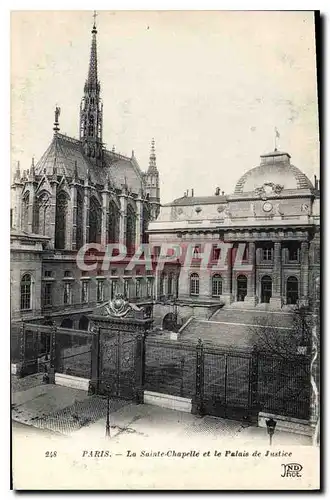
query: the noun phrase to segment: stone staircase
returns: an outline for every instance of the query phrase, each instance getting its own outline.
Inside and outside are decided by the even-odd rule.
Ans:
[[[253,309],[254,310],[234,309],[229,306],[216,311],[209,320],[201,320],[194,317],[180,332],[178,339],[196,343],[200,337],[206,343],[211,343],[223,346],[247,347],[251,345],[251,337],[254,325],[260,325],[260,322],[275,324],[279,328],[290,328],[292,319],[291,313],[269,311]]]

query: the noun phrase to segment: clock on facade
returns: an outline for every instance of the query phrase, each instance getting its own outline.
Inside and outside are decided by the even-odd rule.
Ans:
[[[272,203],[268,202],[265,202],[263,205],[263,209],[265,212],[269,212],[271,211],[273,207]]]

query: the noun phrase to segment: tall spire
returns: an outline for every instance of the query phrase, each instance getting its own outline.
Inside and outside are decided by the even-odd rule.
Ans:
[[[100,91],[100,85],[98,81],[97,66],[97,41],[96,37],[97,33],[96,24],[96,17],[97,15],[95,11],[93,16],[94,20],[92,31],[91,30],[92,35],[92,39],[90,57],[88,76],[85,85],[85,92],[89,89],[87,88],[94,89]]]
[[[151,148],[150,152],[149,161],[148,173],[155,172],[157,172],[156,160],[155,145],[155,140],[156,139],[152,138],[151,143]]]
[[[102,131],[103,127],[103,107],[100,96],[100,84],[98,80],[97,63],[97,43],[96,12],[94,11],[93,19],[92,38],[88,75],[84,87],[84,96],[81,103],[80,110],[80,140],[82,141],[85,154],[96,164],[102,165],[103,161]]]

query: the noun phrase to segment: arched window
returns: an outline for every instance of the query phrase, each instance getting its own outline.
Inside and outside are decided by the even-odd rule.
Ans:
[[[22,230],[27,232],[28,230],[28,218],[29,198],[29,193],[26,193],[23,198],[22,201],[22,222],[21,226]]]
[[[217,274],[214,274],[212,278],[212,296],[214,297],[218,297],[222,295],[222,279],[221,275]]]
[[[47,233],[47,228],[49,225],[49,212],[50,202],[48,193],[44,192],[38,198],[36,205],[34,224],[35,228],[34,231],[39,234],[46,235]]]
[[[91,113],[89,116],[88,133],[89,136],[93,136],[94,134],[94,117]]]
[[[64,249],[66,240],[66,228],[67,206],[67,196],[64,192],[60,192],[56,198],[56,208],[55,231],[55,249]]]
[[[168,295],[171,296],[173,295],[173,275],[171,272],[168,276]]]
[[[272,279],[270,276],[266,275],[262,277],[261,282],[261,303],[269,303],[272,296]]]
[[[197,296],[199,295],[199,276],[197,273],[193,273],[190,277],[190,295]]]
[[[289,305],[293,305],[297,304],[299,295],[298,290],[298,279],[294,276],[289,276],[287,280],[287,304]]]
[[[101,218],[102,214],[100,205],[96,198],[92,197],[90,201],[89,222],[89,243],[100,243],[101,239]]]
[[[243,302],[247,293],[247,277],[244,275],[239,275],[237,278],[237,301],[240,302],[240,301]]]
[[[26,274],[22,277],[21,282],[20,292],[21,304],[21,310],[27,310],[31,309],[31,282],[32,284],[31,276],[30,274]]]
[[[78,328],[79,330],[83,330],[87,331],[89,327],[89,319],[85,316],[81,316],[80,321],[79,319],[79,324]]]
[[[109,206],[108,232],[108,242],[111,243],[118,243],[119,237],[119,211],[116,205],[113,201],[110,201]]]
[[[76,228],[76,249],[78,250],[82,247],[83,243],[83,199],[82,195],[80,191],[77,191],[77,207]]]
[[[149,239],[147,232],[150,216],[150,214],[148,209],[145,205],[143,208],[142,233],[142,243],[148,243]]]
[[[127,254],[129,255],[134,253],[135,235],[135,213],[132,207],[128,205],[127,210],[126,231],[126,238]]]
[[[68,318],[66,318],[62,320],[60,327],[63,328],[67,328],[72,329],[73,325],[73,323],[72,319]]]

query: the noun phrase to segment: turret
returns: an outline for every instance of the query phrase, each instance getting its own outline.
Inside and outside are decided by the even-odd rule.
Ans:
[[[149,166],[146,174],[145,175],[145,183],[146,187],[145,191],[149,198],[152,208],[153,218],[157,218],[159,213],[160,199],[159,174],[156,163],[155,141],[153,137],[151,143],[151,147],[149,159]]]

